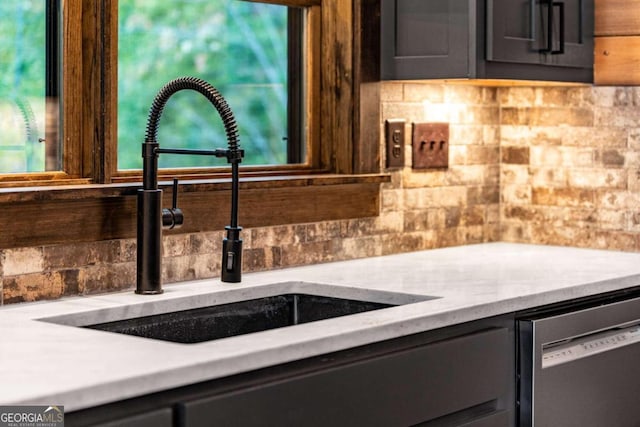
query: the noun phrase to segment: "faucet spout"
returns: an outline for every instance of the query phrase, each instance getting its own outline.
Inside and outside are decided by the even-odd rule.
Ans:
[[[168,82],[157,94],[150,109],[147,122],[145,140],[142,145],[143,169],[143,188],[138,190],[137,233],[137,267],[136,294],[155,294],[162,293],[161,275],[162,269],[162,190],[158,188],[158,158],[161,153],[174,154],[207,155],[218,157],[226,157],[231,166],[232,191],[231,198],[231,214],[230,225],[226,227],[227,236],[223,241],[222,268],[221,280],[225,282],[241,282],[242,243],[238,221],[239,165],[245,153],[240,149],[237,125],[233,113],[222,95],[211,85],[205,81],[194,77],[183,77]],[[215,108],[222,120],[227,138],[227,149],[204,150],[172,149],[160,148],[157,139],[159,121],[165,106],[172,95],[186,89],[197,91],[208,99]],[[177,184],[173,190],[177,192]]]

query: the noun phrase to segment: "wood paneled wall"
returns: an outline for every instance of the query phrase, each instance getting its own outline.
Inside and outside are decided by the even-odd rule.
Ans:
[[[596,85],[640,85],[640,0],[595,0],[595,51],[594,78]]]

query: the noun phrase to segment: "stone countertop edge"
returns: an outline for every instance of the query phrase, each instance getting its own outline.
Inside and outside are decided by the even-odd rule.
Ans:
[[[634,253],[510,243],[486,243],[246,274],[241,284],[226,284],[214,279],[166,285],[164,294],[153,296],[135,295],[132,291],[52,301],[11,305],[0,308],[0,404],[63,404],[67,412],[341,350],[543,305],[640,286],[640,253]],[[131,317],[188,308],[195,303],[202,306],[224,303],[237,296],[248,298],[281,291],[302,291],[306,289],[324,294],[346,292],[376,299],[391,291],[410,303],[391,308],[197,344],[179,344],[50,323],[52,318],[64,323],[66,319],[103,320],[105,314]]]

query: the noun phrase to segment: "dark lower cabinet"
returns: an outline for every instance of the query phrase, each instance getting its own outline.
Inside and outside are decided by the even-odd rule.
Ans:
[[[498,410],[495,401],[507,392],[509,379],[504,371],[509,351],[508,334],[506,328],[487,331],[320,371],[238,392],[203,398],[179,405],[185,426],[229,425],[252,426],[278,425],[305,426],[411,426],[483,405],[488,413]]]
[[[412,426],[441,427],[446,426],[495,427],[515,425],[514,322],[511,317],[482,321],[375,344],[227,378],[164,392],[68,414],[66,418],[67,425],[152,425],[142,423],[157,416],[158,425],[191,426]],[[130,423],[135,419],[141,420],[140,424]]]

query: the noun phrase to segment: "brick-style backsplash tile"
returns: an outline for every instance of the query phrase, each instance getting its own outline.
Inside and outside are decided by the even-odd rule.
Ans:
[[[62,280],[63,289],[62,290],[62,296],[69,296],[80,295],[84,293],[84,281],[80,279],[83,272],[79,269],[65,269],[59,270]]]
[[[521,164],[525,165],[529,164],[530,156],[529,147],[521,147],[505,146],[501,148],[501,159],[502,163],[507,164]]]
[[[629,107],[617,107],[595,107],[593,111],[594,123],[595,126],[600,126],[604,127],[608,126],[612,127],[631,128],[640,126],[640,117],[628,113]]]
[[[345,238],[334,242],[334,249],[337,259],[345,260],[376,256],[382,255],[382,248],[380,244],[381,238],[379,235],[356,238]]]
[[[403,93],[404,86],[400,83],[395,84],[391,83],[387,84],[381,86],[381,91],[380,96],[382,102],[399,102],[403,100],[404,92]]]
[[[504,107],[523,106],[531,106],[536,104],[536,88],[532,87],[518,86],[520,87],[503,88],[499,89],[497,97],[500,105]]]
[[[470,87],[461,85],[443,85],[444,93],[444,102],[452,104],[479,105],[491,105],[491,102],[486,102],[484,95],[485,93],[485,87],[475,86]],[[488,90],[495,91],[495,88],[486,88]]]
[[[638,211],[633,211],[629,213],[628,220],[628,227],[630,231],[638,233],[638,234],[640,238],[640,210],[636,210]]]
[[[517,184],[522,185],[529,184],[530,174],[529,176],[530,169],[528,165],[523,165],[503,164],[500,169],[501,175],[500,173],[501,186],[508,184]]]
[[[637,233],[632,233],[624,231],[620,232],[602,231],[596,231],[594,239],[597,247],[601,249],[607,249],[625,251],[633,250],[634,251],[640,251],[640,246]]]
[[[249,272],[474,243],[497,241],[522,242],[632,251],[640,251],[640,114],[640,87],[490,87],[408,82],[382,82],[380,130],[386,119],[405,119],[405,168],[389,171],[392,181],[381,185],[380,215],[376,217],[245,229],[242,234],[244,242],[243,271]],[[0,250],[0,304],[135,289],[136,239]],[[212,232],[183,234],[167,232],[163,239],[163,279],[166,283],[220,276],[223,230]],[[412,170],[411,127],[412,122],[448,121],[450,134],[449,168],[442,170]],[[381,139],[379,149],[384,153],[385,141]]]
[[[45,299],[55,299],[63,296],[63,282],[62,275],[58,272],[50,272],[46,273],[32,273],[3,278],[3,303],[27,302]]]
[[[461,210],[461,225],[466,226],[481,226],[487,223],[486,208],[483,206],[475,205],[477,206],[468,206]]]
[[[29,248],[7,249],[3,250],[3,276],[15,276],[40,272],[44,270],[44,262],[43,247],[37,247],[35,248]]]
[[[137,247],[135,239],[125,239],[119,241],[120,251],[120,255],[119,262],[125,262],[135,260]]]
[[[596,215],[598,229],[605,231],[625,231],[628,227],[627,218],[630,214],[628,212],[617,210],[609,210],[601,209],[596,211],[595,215]]]
[[[213,254],[220,253],[224,236],[224,232],[220,231],[221,232],[214,232],[190,234],[190,248],[189,253],[204,254]],[[251,233],[242,233],[242,238],[245,243],[245,245],[250,246],[250,242],[247,242],[247,238]]]
[[[267,255],[271,255],[271,252],[266,250],[265,248],[258,248],[254,249],[248,249],[243,251],[243,268],[249,271],[261,271],[269,269],[274,267],[271,258]]]
[[[383,236],[382,241],[382,254],[388,254],[408,252],[432,248],[436,247],[436,243],[437,239],[435,230],[429,230],[423,232],[405,233],[401,236],[392,236],[394,235]]]
[[[522,144],[531,137],[529,179],[532,186],[531,202],[518,205],[505,202],[502,207],[503,235],[504,240],[637,251],[640,234],[633,224],[634,213],[640,209],[636,175],[640,139],[638,110],[638,88],[593,87],[568,91],[564,106],[565,111],[579,111],[586,106],[592,106],[593,124],[589,125],[587,120],[581,123],[575,116],[558,117],[555,123],[565,123],[561,126],[549,127],[555,122],[537,123],[529,117],[525,119],[516,115],[523,106],[511,104],[512,111],[503,110],[503,115],[510,123],[529,126],[502,126],[502,142],[514,145]],[[553,111],[563,99],[561,92],[547,89],[538,89],[535,104]],[[511,169],[503,164],[501,185],[503,197],[507,192],[509,181],[523,181],[524,171]],[[510,94],[506,93],[502,97],[509,99]],[[518,227],[516,221],[522,222]]]
[[[570,187],[577,189],[582,188],[605,189],[627,189],[627,175],[626,171],[618,169],[610,169],[602,168],[594,169],[577,168],[568,170],[568,183]]]
[[[458,166],[454,165],[449,168],[446,178],[446,185],[449,187],[439,187],[441,188],[466,187],[476,185],[493,184],[492,180],[493,169],[484,165],[468,165]],[[496,178],[495,183],[497,186],[497,180]]]
[[[572,207],[593,207],[595,204],[595,191],[586,189],[570,188],[556,188],[537,187],[532,188],[531,203],[535,205],[557,206]]]
[[[498,186],[489,184],[491,185],[487,185],[471,186],[467,187],[467,206],[480,205],[490,206],[495,204],[497,206],[500,200],[500,192]]]
[[[640,206],[640,196],[637,196],[636,193],[618,190],[604,190],[602,191],[595,191],[595,197],[596,207],[600,209],[617,209],[622,210],[634,206]]]
[[[432,223],[433,219],[431,219],[429,214],[423,211],[405,211],[403,217],[403,232],[407,232],[424,231],[435,228]]]
[[[332,241],[318,241],[320,242],[315,242],[292,245],[281,246],[280,267],[288,267],[327,262],[336,259],[334,254],[336,249]]]
[[[526,204],[530,204],[532,200],[533,194],[532,187],[528,184],[506,184],[501,186],[501,203],[508,204],[514,204],[519,205]]]
[[[536,187],[557,188],[566,187],[568,184],[567,172],[565,169],[553,167],[531,167],[529,170],[529,179],[532,187]]]
[[[629,148],[633,150],[640,150],[640,128],[631,128],[633,129],[629,129],[626,140],[628,147]],[[623,133],[622,131],[619,132]]]
[[[443,85],[427,85],[420,83],[407,83],[401,85],[403,88],[403,96],[402,101],[407,102],[416,102],[421,103],[426,100],[430,103],[442,103],[445,99],[445,89]],[[391,83],[385,83],[382,88],[388,87],[392,88],[399,85]],[[381,100],[385,101],[388,100],[384,98]]]
[[[626,159],[624,151],[612,149],[607,149],[602,151],[602,155],[601,156],[602,162],[605,166],[612,167],[621,167],[625,165],[625,161]]]
[[[91,294],[116,291],[135,288],[136,272],[135,258],[131,262],[85,266],[79,275],[79,285],[85,294]]]
[[[602,121],[602,117],[598,117],[594,110],[589,108],[571,108],[549,107],[507,107],[501,109],[501,123],[508,125],[533,126],[592,126],[596,118]]]
[[[47,246],[43,248],[43,263],[36,271],[75,268],[81,266],[105,263],[109,264],[123,261],[120,242],[118,241],[106,241],[104,242],[80,243],[72,245],[65,245]]]
[[[381,188],[381,211],[384,212],[400,210],[403,210],[404,202],[403,191],[399,189],[391,189]]]
[[[565,158],[563,154],[563,147],[552,145],[554,146],[534,146],[530,147],[529,152],[530,157],[529,162],[530,165],[540,167],[546,166],[547,167],[556,167],[556,168],[564,166]]]
[[[627,175],[628,173],[628,190],[633,193],[640,192],[640,168],[636,169],[634,168],[629,170],[628,169]]]
[[[245,234],[250,234],[253,243],[267,246],[291,245],[303,243],[306,238],[304,226],[288,226],[263,227],[249,230],[249,233],[242,233]]]
[[[191,252],[191,240],[190,235],[186,234],[174,234],[170,235],[164,236],[163,241],[163,255],[166,257],[176,257],[180,256],[187,255]]]
[[[401,191],[412,188],[439,187],[448,185],[451,179],[450,172],[453,168],[453,165],[448,172],[435,170],[427,173],[415,173],[411,171],[402,174],[402,180]]]

